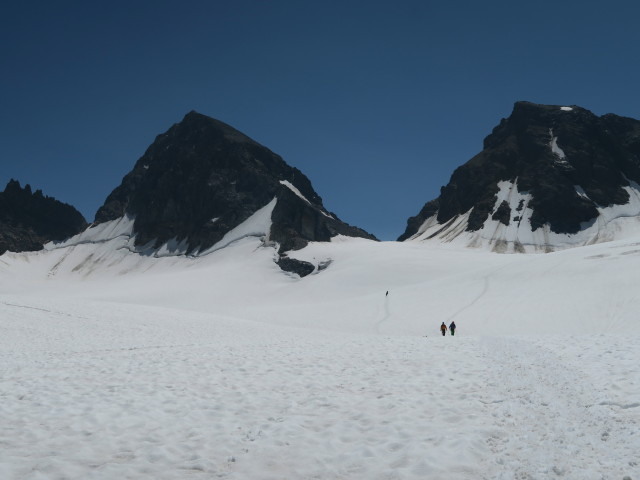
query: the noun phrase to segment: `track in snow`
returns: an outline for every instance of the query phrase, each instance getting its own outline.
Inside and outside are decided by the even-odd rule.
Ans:
[[[627,398],[638,398],[639,347],[610,337],[571,339],[571,349],[564,346],[565,339],[550,337],[429,337],[369,335],[287,328],[219,318],[194,312],[118,304],[108,305],[10,299],[0,306],[4,318],[0,360],[5,369],[0,384],[1,445],[0,474],[3,478],[143,478],[167,480],[177,478],[269,479],[292,478],[445,480],[568,478],[621,480],[625,475],[638,478],[638,466],[634,465],[639,407]],[[53,315],[46,310],[66,311],[69,315]]]

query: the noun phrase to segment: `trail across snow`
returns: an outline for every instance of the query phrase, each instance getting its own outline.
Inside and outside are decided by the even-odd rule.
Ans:
[[[337,239],[333,244],[312,244],[295,255],[315,264],[332,260],[328,269],[302,279],[281,272],[273,261],[274,250],[249,237],[201,258],[140,256],[122,247],[123,237],[94,244],[88,243],[38,253],[0,256],[0,480],[78,479],[249,479],[498,480],[571,479],[640,480],[640,321],[640,295],[635,292],[640,253],[635,239],[544,255],[504,255],[399,244]],[[456,337],[439,335],[439,323],[456,318]]]
[[[281,327],[164,308],[79,302],[41,301],[13,296],[0,302],[2,320],[0,402],[1,479],[86,478],[174,479],[179,478],[277,479],[288,478],[454,479],[609,478],[637,477],[638,426],[640,407],[626,399],[639,397],[640,345],[609,335],[591,337],[498,337],[440,336],[420,337],[353,334]],[[610,375],[611,361],[616,365],[616,375]]]
[[[391,316],[390,305],[391,300],[389,297],[387,292],[384,297],[382,313],[381,318],[377,321],[375,325],[375,329],[376,333],[380,333],[381,325],[389,320]]]

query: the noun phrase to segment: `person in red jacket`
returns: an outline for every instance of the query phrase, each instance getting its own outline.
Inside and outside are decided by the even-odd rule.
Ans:
[[[447,327],[443,321],[440,327],[440,331],[441,330],[443,336],[445,336],[446,335]]]

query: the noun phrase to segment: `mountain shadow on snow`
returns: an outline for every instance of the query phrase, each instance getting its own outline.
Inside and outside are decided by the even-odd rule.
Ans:
[[[53,241],[61,241],[78,233],[85,229],[87,224],[82,214],[73,207],[43,194],[41,190],[33,191],[28,183],[23,189],[17,180],[10,180],[4,191],[0,193],[0,254],[9,251],[17,252],[42,250],[44,244]]]
[[[106,222],[127,215],[135,219],[134,228],[136,246],[158,248],[170,241],[176,241],[185,245],[186,253],[202,252],[216,244],[229,232],[277,197],[268,240],[279,244],[279,254],[302,248],[310,241],[327,241],[337,235],[353,236],[376,239],[365,231],[342,222],[334,213],[327,212],[308,178],[297,168],[289,166],[281,157],[225,123],[192,111],[165,133],[159,135],[98,211],[95,218],[96,223]],[[287,261],[282,266],[293,264]]]

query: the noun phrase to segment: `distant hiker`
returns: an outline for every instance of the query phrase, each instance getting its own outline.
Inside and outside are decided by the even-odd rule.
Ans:
[[[455,333],[456,326],[454,321],[453,320],[449,327],[452,337],[453,335],[454,337]]]
[[[387,291],[386,290],[386,295],[384,296],[388,296],[389,292]]]
[[[440,331],[441,330],[443,336],[445,336],[446,335],[447,327],[443,321],[440,327]]]

